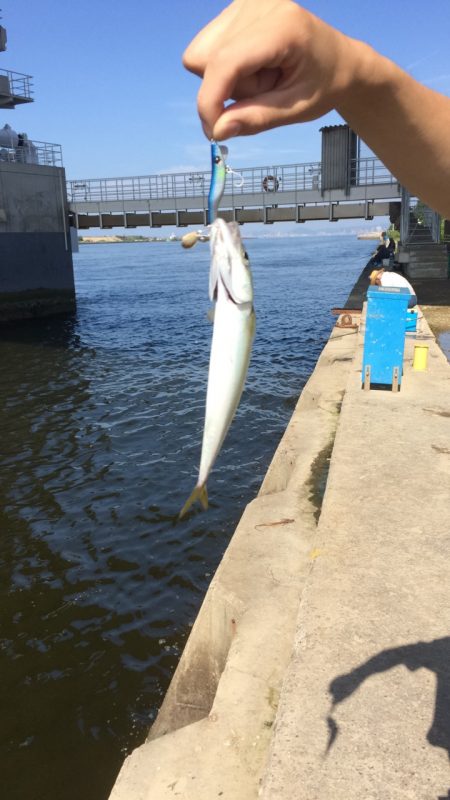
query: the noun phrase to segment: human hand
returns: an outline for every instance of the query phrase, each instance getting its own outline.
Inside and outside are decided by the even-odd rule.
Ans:
[[[362,43],[348,38],[290,0],[234,0],[224,11],[198,34],[185,51],[183,61],[186,68],[203,78],[198,97],[198,109],[206,136],[220,140],[239,135],[247,135],[290,123],[312,120],[323,115],[336,106],[341,95],[348,91],[357,71],[354,66],[361,60]],[[225,108],[225,103],[230,99],[237,101]]]

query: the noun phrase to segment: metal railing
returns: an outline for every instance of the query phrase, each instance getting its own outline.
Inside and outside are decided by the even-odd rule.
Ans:
[[[424,223],[430,231],[433,242],[440,242],[440,215],[429,207],[423,209],[423,219]]]
[[[9,91],[12,96],[27,99],[31,99],[33,93],[32,82],[32,76],[4,69],[0,69],[0,77],[6,77],[9,87]],[[0,84],[0,91],[1,89],[1,82]]]
[[[397,185],[398,181],[380,160],[374,157],[366,157],[352,160],[351,165],[351,174],[354,179],[354,185],[360,186],[381,185]]]
[[[71,180],[67,182],[69,200],[73,202],[94,202],[140,200],[153,200],[200,197],[206,198],[210,186],[211,172],[195,172],[99,179]],[[310,191],[321,191],[321,162],[310,162],[293,165],[269,165],[261,167],[245,168],[228,173],[224,195],[231,195],[235,198],[245,194],[259,194],[266,192],[271,196],[285,192]],[[357,186],[382,184],[397,185],[397,180],[377,158],[356,159],[352,162],[350,184]]]
[[[440,215],[418,199],[409,197],[407,190],[403,190],[402,203],[404,207],[403,215],[404,219],[401,228],[401,235],[403,244],[407,242],[416,244],[433,242],[438,244],[441,239],[441,220]]]
[[[0,162],[31,164],[46,166],[62,166],[63,162],[61,145],[56,144],[25,139],[22,143],[14,147],[0,147]]]

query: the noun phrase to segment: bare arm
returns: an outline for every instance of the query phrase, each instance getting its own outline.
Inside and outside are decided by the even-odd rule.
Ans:
[[[315,119],[335,108],[407,188],[444,215],[450,216],[450,114],[450,99],[421,85],[393,63],[365,44],[342,34],[290,0],[234,0],[222,13],[199,33],[184,53],[184,65],[203,78],[198,99],[198,108],[206,135],[220,140],[237,135],[248,135],[282,125]],[[231,99],[236,101],[229,106],[224,105]]]
[[[444,216],[450,216],[450,113],[450,99],[422,85],[392,62],[373,51],[368,63],[368,77],[337,103],[335,107],[352,128],[371,148],[403,185]]]

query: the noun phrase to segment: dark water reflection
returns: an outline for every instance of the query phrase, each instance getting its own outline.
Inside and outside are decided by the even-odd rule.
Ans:
[[[258,327],[246,393],[209,486],[211,509],[207,514],[193,513],[180,525],[175,517],[195,481],[202,427],[210,331],[206,318],[207,246],[185,253],[175,243],[85,247],[76,258],[78,309],[73,318],[6,326],[0,330],[1,385],[0,582],[1,697],[0,762],[4,797],[21,800],[100,800],[106,798],[125,754],[143,740],[169,682],[206,589],[245,505],[256,493],[300,391],[312,369],[331,327],[330,307],[343,302],[368,255],[371,245],[336,236],[328,239],[290,239],[247,242],[254,268]]]

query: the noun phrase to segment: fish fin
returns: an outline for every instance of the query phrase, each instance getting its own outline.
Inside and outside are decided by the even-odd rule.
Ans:
[[[215,307],[211,307],[213,308],[208,309],[207,314],[207,318],[210,323],[212,323],[214,322],[215,314]]]
[[[195,487],[188,499],[181,510],[177,519],[181,519],[187,512],[194,502],[199,501],[205,511],[208,509],[208,497],[206,484]]]

